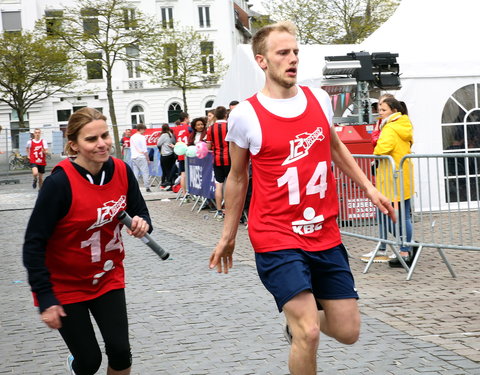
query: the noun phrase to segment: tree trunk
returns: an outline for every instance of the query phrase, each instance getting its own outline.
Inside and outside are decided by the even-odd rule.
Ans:
[[[115,157],[122,159],[121,151],[119,133],[118,129],[116,116],[113,96],[112,83],[112,78],[111,71],[107,71],[107,97],[109,108],[110,117],[113,129],[114,140],[115,150]]]
[[[188,113],[188,110],[186,96],[186,90],[183,86],[182,89],[182,94],[184,106],[184,112]]]

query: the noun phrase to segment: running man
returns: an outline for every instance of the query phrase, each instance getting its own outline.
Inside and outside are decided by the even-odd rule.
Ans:
[[[264,285],[273,294],[279,311],[285,313],[287,324],[284,331],[291,344],[289,363],[290,373],[294,375],[317,374],[316,358],[320,331],[344,344],[353,344],[358,340],[360,329],[360,316],[357,304],[358,296],[337,223],[338,205],[332,162],[354,181],[381,211],[395,219],[394,211],[388,199],[378,192],[359,167],[332,127],[333,110],[327,93],[320,89],[311,89],[297,85],[298,51],[295,26],[290,21],[262,27],[253,38],[252,47],[256,61],[265,74],[266,80],[262,90],[247,100],[240,103],[231,113],[228,121],[229,131],[227,138],[230,143],[231,169],[226,184],[225,204],[226,214],[222,236],[210,257],[210,267],[226,274],[232,266],[236,235],[243,207],[248,184],[248,166],[251,158],[253,181],[253,193],[249,218],[249,236],[255,251],[257,270]]]
[[[29,158],[30,164],[31,170],[32,168],[33,181],[32,185],[33,189],[36,189],[38,184],[39,190],[43,184],[43,176],[45,172],[46,162],[46,155],[48,151],[48,146],[47,142],[43,139],[41,139],[41,130],[38,128],[34,128],[34,137],[27,142],[26,148],[26,152]]]

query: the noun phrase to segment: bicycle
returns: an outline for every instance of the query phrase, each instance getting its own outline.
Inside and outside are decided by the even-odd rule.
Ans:
[[[9,170],[24,169],[26,169],[30,167],[30,162],[28,157],[27,156],[23,156],[18,152],[13,151],[10,156],[9,159]]]

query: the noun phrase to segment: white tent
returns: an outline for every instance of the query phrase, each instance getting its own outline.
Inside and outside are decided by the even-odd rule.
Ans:
[[[480,83],[480,50],[476,43],[478,16],[480,12],[480,0],[439,1],[435,0],[403,0],[392,17],[361,44],[361,49],[369,51],[386,51],[399,53],[398,61],[400,65],[402,89],[394,94],[408,105],[409,113],[415,128],[415,152],[420,153],[442,153],[449,141],[442,138],[442,117],[446,105],[452,95],[466,86]],[[467,115],[480,106],[477,98],[470,103],[458,103]]]
[[[438,0],[403,0],[392,17],[360,45],[300,45],[300,61],[298,75],[299,82],[317,87],[322,75],[325,56],[346,54],[353,51],[382,52],[398,53],[400,66],[402,89],[394,94],[408,105],[410,116],[415,127],[415,152],[420,153],[441,153],[445,148],[446,142],[442,138],[442,116],[445,106],[454,93],[466,86],[480,83],[480,49],[477,44],[477,24],[480,11],[480,0],[458,0],[454,1]],[[262,87],[264,80],[262,72],[255,62],[249,45],[239,46],[215,101],[215,105],[227,105],[232,100],[244,100]],[[458,103],[466,115],[480,106],[480,86],[475,86],[475,100],[468,104]]]

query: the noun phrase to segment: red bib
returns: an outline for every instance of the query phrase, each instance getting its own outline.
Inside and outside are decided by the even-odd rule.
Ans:
[[[329,249],[341,243],[340,233],[336,220],[338,213],[338,202],[335,182],[331,166],[330,137],[330,126],[318,101],[308,87],[301,87],[307,97],[307,106],[303,114],[293,118],[282,118],[267,111],[259,102],[256,95],[248,99],[255,111],[261,127],[262,137],[261,149],[258,154],[252,156],[253,193],[249,213],[249,234],[255,252],[265,252],[286,249],[300,248],[306,251],[317,251]]]
[[[121,233],[122,224],[117,220],[116,216],[119,211],[126,209],[126,199],[128,188],[128,182],[125,163],[121,160],[113,158],[115,166],[115,170],[112,180],[102,186],[92,184],[79,174],[68,158],[57,164],[64,169],[70,183],[72,192],[72,203],[67,215],[58,222],[54,232],[47,243],[46,258],[46,265],[49,271],[54,293],[61,304],[73,303],[93,299],[111,290],[125,288],[123,263],[124,251]]]
[[[43,141],[41,138],[39,141],[35,141],[35,139],[31,139],[29,158],[30,162],[39,165],[46,165],[46,156],[44,152],[43,151]]]
[[[186,124],[182,123],[182,124],[172,128],[176,141],[176,142],[180,142],[180,141],[186,144],[188,144],[188,138],[190,133],[189,130],[189,126]],[[178,161],[185,160],[185,155],[178,155]]]

